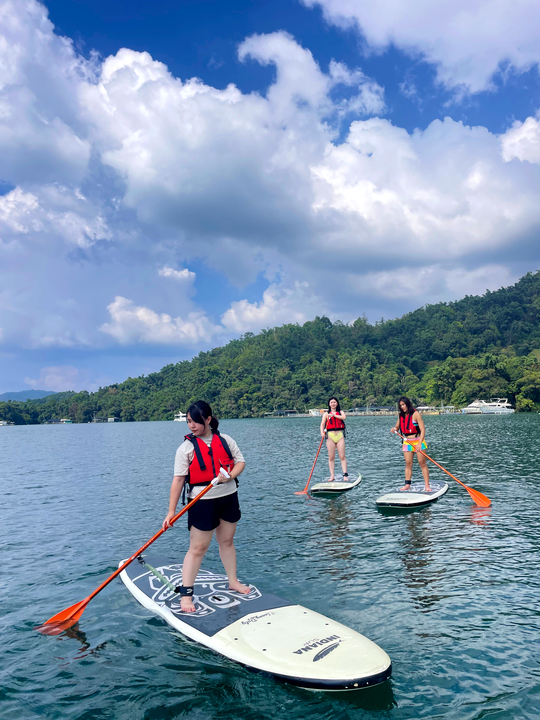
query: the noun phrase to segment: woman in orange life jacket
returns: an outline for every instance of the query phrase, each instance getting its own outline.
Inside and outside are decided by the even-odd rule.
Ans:
[[[188,510],[188,528],[190,532],[190,546],[183,563],[181,594],[181,609],[185,612],[194,612],[193,587],[203,559],[215,532],[221,559],[228,577],[230,589],[243,594],[249,593],[249,588],[238,581],[237,573],[236,553],[233,540],[237,523],[241,516],[236,485],[236,480],[245,468],[244,458],[235,441],[229,436],[218,432],[219,421],[213,416],[210,406],[205,401],[197,401],[187,410],[187,424],[191,432],[177,450],[175,458],[174,473],[170,494],[169,510],[163,524],[163,529],[167,529],[176,512],[176,508],[186,479],[189,485],[188,500],[192,499],[215,478],[219,476],[219,483]],[[222,467],[228,472],[229,478],[219,471]]]
[[[335,471],[335,453],[337,448],[342,468],[344,480],[348,480],[347,465],[347,461],[345,455],[345,424],[346,414],[342,412],[338,401],[335,397],[331,397],[328,402],[328,409],[323,415],[320,428],[321,436],[326,436],[326,443],[328,451],[328,457],[330,473],[330,477],[328,481],[334,481]]]
[[[398,432],[408,440],[403,442],[403,449],[405,460],[405,485],[399,490],[403,491],[410,490],[412,477],[413,459],[414,454],[416,454],[424,479],[426,491],[431,491],[429,480],[429,470],[426,457],[420,453],[415,453],[413,448],[418,447],[423,450],[427,449],[427,444],[425,441],[425,427],[423,419],[420,414],[413,406],[411,401],[408,397],[402,396],[398,402],[399,415],[395,427],[392,428],[391,432]]]

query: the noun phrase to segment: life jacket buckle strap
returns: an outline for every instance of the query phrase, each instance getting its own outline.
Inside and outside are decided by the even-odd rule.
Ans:
[[[197,437],[192,433],[184,437],[192,443],[194,450],[194,456],[191,462],[186,484],[193,485],[199,485],[208,483],[219,474],[219,468],[216,468],[216,459],[220,466],[230,472],[234,466],[234,458],[227,442],[218,431],[213,432],[211,443],[209,445],[202,439]],[[211,468],[207,467],[211,462]]]

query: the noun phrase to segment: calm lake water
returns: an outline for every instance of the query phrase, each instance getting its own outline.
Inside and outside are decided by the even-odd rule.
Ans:
[[[187,426],[172,422],[96,425],[0,427],[2,562],[2,655],[0,716],[9,719],[57,718],[79,720],[162,720],[187,716],[192,720],[235,718],[352,718],[537,719],[540,715],[540,527],[538,510],[540,415],[426,417],[430,455],[466,483],[492,499],[491,509],[476,508],[465,490],[449,478],[450,490],[438,503],[407,515],[389,516],[377,512],[374,499],[403,482],[403,460],[399,442],[389,434],[391,418],[351,418],[348,422],[347,452],[350,466],[365,476],[359,488],[339,498],[313,499],[293,495],[305,485],[319,441],[317,419],[223,421],[220,428],[236,439],[248,462],[239,488],[243,515],[237,534],[240,579],[332,617],[362,633],[384,648],[394,663],[392,680],[376,688],[353,693],[325,694],[297,689],[253,673],[185,639],[139,605],[117,579],[89,604],[77,629],[56,637],[41,636],[32,627],[91,593],[116,567],[119,560],[132,554],[158,530],[167,509],[174,454]],[[152,551],[181,561],[189,541],[184,518],[152,546]],[[221,570],[217,545],[213,544],[202,567]],[[327,475],[326,452],[322,450],[314,480]],[[433,478],[444,478],[433,465]],[[414,478],[421,477],[415,461]]]

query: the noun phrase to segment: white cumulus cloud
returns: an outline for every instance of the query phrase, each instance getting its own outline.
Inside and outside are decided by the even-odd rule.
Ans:
[[[309,284],[296,282],[291,289],[277,284],[271,284],[263,293],[262,301],[251,303],[246,300],[237,301],[232,303],[230,308],[223,314],[221,320],[223,325],[229,330],[236,333],[259,330],[263,328],[289,323],[303,323],[318,313],[323,315],[326,311],[325,306],[321,299],[309,291]]]
[[[480,127],[472,128],[450,119],[432,122],[425,131],[415,131],[412,135],[383,119],[376,118],[352,123],[348,139],[340,145],[329,145],[321,164],[311,167],[315,190],[314,209],[323,216],[332,218],[343,226],[341,242],[336,242],[336,254],[359,257],[390,257],[396,254],[422,265],[457,258],[511,244],[514,239],[524,235],[540,224],[540,205],[537,200],[540,183],[539,172],[511,167],[501,157],[499,138]]]
[[[20,186],[0,197],[0,242],[27,242],[32,239],[37,244],[48,243],[49,249],[54,239],[58,239],[68,244],[87,249],[98,240],[111,240],[111,232],[105,219],[94,206],[72,189],[56,185],[47,185],[34,189],[34,192],[25,192]]]
[[[34,0],[3,0],[0,7],[0,148],[2,177],[16,184],[28,182],[80,182],[86,173],[91,151],[90,142],[86,136],[87,128],[79,119],[78,88],[82,79],[92,75],[92,65],[76,54],[70,40],[55,35],[45,7]]]
[[[363,0],[302,0],[307,7],[321,6],[328,21],[343,27],[356,26],[370,49],[381,52],[393,45],[413,56],[421,56],[436,66],[439,80],[449,87],[462,86],[473,93],[490,88],[493,74],[503,65],[510,65],[514,72],[524,72],[540,62],[540,4],[535,0],[497,0],[433,0],[427,3],[423,0],[378,0],[374,3]]]
[[[195,273],[185,268],[181,270],[176,270],[168,266],[164,266],[158,271],[159,276],[164,277],[170,278],[182,283],[193,283],[196,277]]]
[[[133,301],[119,295],[108,307],[112,322],[102,325],[101,330],[123,344],[140,343],[182,345],[192,346],[202,342],[210,342],[221,329],[211,323],[203,312],[199,311],[190,312],[185,319],[181,317],[173,318],[165,313],[158,313],[148,308],[134,305]]]
[[[538,117],[529,117],[523,122],[516,121],[513,125],[501,138],[502,150],[503,157],[507,162],[515,158],[523,161],[527,161],[531,163],[540,164],[540,122]]]
[[[43,226],[41,220],[37,217],[36,212],[40,206],[37,197],[31,193],[26,193],[19,188],[16,188],[5,195],[0,197],[0,222],[4,228],[4,232],[0,235],[0,239],[6,242],[7,238],[5,232],[7,229],[15,233],[21,233],[26,234],[31,230],[40,231]]]

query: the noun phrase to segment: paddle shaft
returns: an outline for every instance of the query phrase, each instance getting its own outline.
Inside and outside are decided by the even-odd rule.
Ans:
[[[80,616],[87,604],[113,580],[130,564],[138,557],[156,540],[169,528],[162,528],[141,547],[84,600],[61,612],[47,620],[39,629],[43,628],[49,624],[66,623],[71,617]],[[173,517],[169,523],[170,527],[196,503],[200,499],[214,487],[218,481],[216,477],[211,483],[204,488],[179,512]]]
[[[149,540],[127,560],[105,581],[87,598],[88,603],[92,599],[140,555],[156,540],[167,531],[162,528]],[[170,527],[196,503],[201,498],[214,487],[213,481],[208,485],[202,491],[185,506],[184,506],[180,512],[171,519],[169,526]]]
[[[316,465],[317,461],[322,445],[325,438],[324,434],[323,434],[317,451],[311,471],[306,485],[304,490],[296,492],[295,494],[306,494]],[[326,430],[326,422],[324,427],[323,432]]]
[[[432,462],[444,472],[466,489],[477,504],[483,507],[487,507],[492,503],[489,499],[481,493],[467,486],[432,458],[420,448],[414,446],[413,443],[396,431],[396,433],[403,441],[407,443],[413,448],[413,452],[421,453],[421,454]]]

